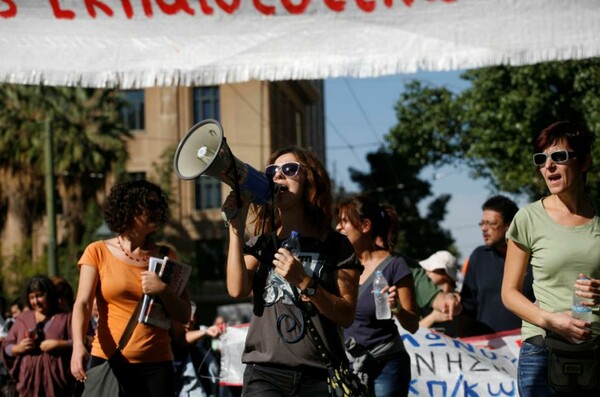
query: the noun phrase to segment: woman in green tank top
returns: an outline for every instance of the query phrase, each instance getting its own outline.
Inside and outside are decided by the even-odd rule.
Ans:
[[[521,397],[555,395],[548,382],[548,352],[543,341],[548,331],[557,334],[567,340],[587,340],[600,333],[600,326],[597,315],[586,321],[572,317],[570,312],[573,293],[589,299],[589,307],[596,306],[600,301],[600,219],[593,202],[585,192],[586,175],[592,165],[591,152],[594,136],[586,127],[569,122],[555,122],[543,130],[536,140],[533,160],[545,182],[549,191],[549,195],[521,209],[516,215],[507,233],[508,248],[505,265],[502,292],[502,299],[507,308],[523,319],[522,334],[523,342],[519,359],[518,381],[519,393]],[[530,302],[523,294],[521,288],[528,262],[532,265],[536,302]],[[588,280],[580,280],[584,275]]]

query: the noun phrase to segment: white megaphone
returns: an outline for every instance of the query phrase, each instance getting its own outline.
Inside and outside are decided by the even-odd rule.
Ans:
[[[174,169],[177,176],[184,180],[190,180],[202,176],[210,176],[215,178],[235,189],[237,194],[242,194],[251,202],[262,205],[270,201],[273,188],[272,184],[264,174],[258,171],[248,164],[242,162],[234,156],[226,142],[221,124],[217,120],[207,119],[198,123],[192,127],[178,145],[174,158]],[[228,219],[233,214],[225,214]]]

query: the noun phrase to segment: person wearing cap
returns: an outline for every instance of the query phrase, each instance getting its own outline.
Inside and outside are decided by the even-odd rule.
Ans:
[[[469,265],[464,278],[461,293],[463,312],[460,318],[460,336],[470,336],[483,335],[521,328],[521,319],[506,308],[501,299],[501,292],[507,248],[505,236],[514,217],[518,210],[518,206],[510,199],[501,195],[497,195],[488,199],[482,206],[482,219],[479,224],[482,234],[484,245],[477,247],[470,256]],[[533,279],[530,266],[528,266],[523,283],[523,294],[531,301],[535,300],[532,287]]]
[[[456,259],[454,255],[447,251],[442,250],[436,252],[426,259],[419,262],[420,266],[425,270],[427,275],[431,281],[445,293],[454,293],[457,285],[457,272]],[[431,328],[450,336],[454,337],[458,336],[458,331],[456,323],[448,314],[441,311],[425,307],[420,310],[422,318],[418,324],[422,327]]]
[[[425,269],[423,269],[417,260],[402,253],[395,253],[404,259],[411,271],[414,281],[417,305],[419,309],[419,313],[426,311],[435,310],[444,314],[445,318],[452,319],[460,314],[462,310],[462,304],[459,292],[445,292],[429,278]]]
[[[419,262],[422,268],[426,270],[429,278],[445,292],[452,292],[456,289],[457,275],[456,257],[448,251],[442,250],[436,252],[426,259]]]

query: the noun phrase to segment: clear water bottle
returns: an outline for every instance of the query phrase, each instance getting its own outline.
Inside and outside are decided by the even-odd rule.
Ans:
[[[282,244],[282,248],[286,248],[287,249],[291,252],[293,256],[297,257],[300,253],[300,249],[299,234],[296,230],[292,230],[289,238],[285,240]]]
[[[581,297],[574,293],[573,296],[572,317],[586,322],[591,324],[592,318],[592,307],[581,304],[584,302],[588,302],[592,303],[593,301],[592,299]],[[579,278],[583,280],[589,280],[585,277]]]
[[[380,320],[390,319],[392,316],[390,307],[388,301],[388,292],[382,292],[383,289],[388,286],[387,280],[383,275],[381,271],[376,271],[373,282],[373,292],[375,304],[376,312],[376,318]]]

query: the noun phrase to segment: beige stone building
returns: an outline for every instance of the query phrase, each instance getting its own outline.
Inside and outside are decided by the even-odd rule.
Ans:
[[[121,111],[133,138],[128,143],[129,160],[125,170],[134,178],[145,178],[158,183],[160,170],[173,163],[173,158],[161,158],[168,148],[175,148],[192,126],[202,120],[212,118],[221,122],[228,145],[235,157],[261,171],[268,157],[275,149],[289,145],[296,145],[309,148],[325,163],[323,81],[286,81],[274,82],[252,81],[243,83],[204,87],[161,87],[123,92],[130,105]],[[195,180],[181,180],[172,172],[169,196],[172,200],[170,224],[165,228],[165,240],[174,246],[178,253],[194,267],[193,280],[194,299],[201,307],[206,306],[208,310],[200,310],[208,316],[214,315],[214,306],[231,302],[226,293],[224,285],[224,270],[228,235],[221,215],[220,206],[231,188],[213,177],[200,177]],[[47,218],[32,231],[33,257],[38,258],[45,253],[49,244]],[[2,256],[9,257],[12,248],[20,243],[14,230],[19,225],[18,221],[10,218],[6,220],[3,232]],[[58,244],[65,238],[63,221],[59,212],[56,219]],[[107,193],[114,182],[109,175],[105,183]],[[8,281],[11,286],[18,285],[18,274],[17,279]]]

